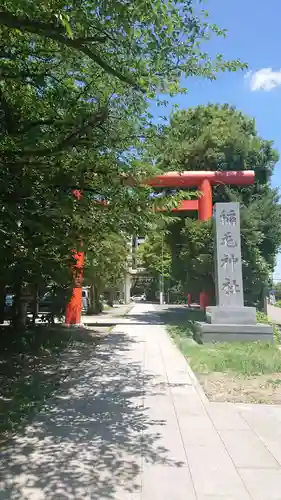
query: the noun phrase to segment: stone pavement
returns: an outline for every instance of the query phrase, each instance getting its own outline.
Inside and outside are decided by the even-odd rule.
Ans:
[[[65,382],[60,392],[26,430],[16,438],[2,455],[1,466],[2,489],[0,495],[0,500],[239,500],[281,500],[281,407],[209,403],[198,386],[184,358],[170,340],[152,305],[138,303],[130,313],[130,323],[121,322],[97,349],[91,359],[80,364]]]
[[[268,304],[267,309],[268,315],[271,320],[280,325],[281,325],[281,308],[273,306]]]
[[[121,317],[126,320],[128,312],[129,312],[133,305],[134,304],[115,304],[114,307],[106,309],[100,314],[86,315],[82,315],[81,320],[82,324],[87,325],[91,325],[116,324],[120,321]]]

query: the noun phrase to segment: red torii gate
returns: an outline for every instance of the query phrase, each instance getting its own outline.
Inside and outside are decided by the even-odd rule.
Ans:
[[[249,170],[247,171],[197,171],[171,172],[160,175],[148,181],[147,184],[153,187],[168,187],[177,188],[196,187],[202,193],[199,199],[195,200],[183,200],[174,211],[198,211],[198,219],[202,221],[209,220],[212,216],[213,207],[212,196],[212,185],[224,184],[231,185],[250,185],[254,183],[255,175],[254,171]],[[200,308],[203,309],[208,305],[208,294],[203,291],[200,294]],[[189,292],[188,297],[188,305],[190,305],[191,299],[191,295]]]
[[[213,205],[212,202],[212,185],[224,184],[229,185],[250,185],[254,183],[255,176],[255,172],[250,170],[244,171],[199,171],[171,172],[159,175],[145,182],[152,187],[165,187],[181,189],[181,188],[196,187],[202,194],[198,200],[186,200],[180,203],[177,209],[173,209],[176,211],[189,210],[198,210],[198,219],[203,221],[211,218]]]
[[[244,171],[195,171],[173,172],[164,173],[146,181],[145,184],[154,187],[163,188],[167,187],[180,189],[190,187],[195,187],[202,193],[198,200],[184,200],[172,211],[198,211],[198,219],[202,221],[209,220],[212,216],[213,205],[212,200],[212,185],[238,185],[242,186],[253,184],[255,179],[255,172],[250,170]],[[74,258],[76,262],[74,269],[75,282],[71,298],[66,309],[65,323],[68,325],[73,324],[80,324],[81,320],[82,302],[82,279],[84,260],[84,253],[80,253],[74,252]],[[207,296],[203,291],[200,296],[200,305],[203,309],[207,304]],[[73,194],[78,198],[82,195],[76,190]]]

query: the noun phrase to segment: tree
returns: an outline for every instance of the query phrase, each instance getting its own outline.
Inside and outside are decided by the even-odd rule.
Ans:
[[[102,305],[100,298],[103,293],[107,290],[111,299],[124,279],[125,272],[128,266],[129,248],[128,238],[126,234],[111,233],[103,236],[100,240],[95,239],[91,241],[88,247],[87,258],[85,269],[85,284],[91,286],[92,304],[92,311],[96,313],[101,311]]]
[[[245,67],[238,61],[224,61],[221,53],[213,60],[205,53],[200,50],[199,43],[210,38],[211,34],[225,37],[225,31],[212,24],[208,23],[206,11],[195,10],[194,2],[190,0],[180,3],[174,0],[170,2],[147,0],[138,1],[128,4],[121,1],[102,2],[81,0],[77,2],[57,0],[48,0],[39,6],[35,1],[23,0],[5,0],[0,17],[0,21],[4,31],[11,30],[14,35],[32,37],[33,41],[42,40],[46,49],[52,49],[62,63],[66,60],[71,61],[76,70],[82,66],[85,59],[97,69],[101,68],[107,81],[106,76],[113,77],[138,90],[155,94],[155,91],[163,90],[174,93],[181,87],[179,81],[182,74],[189,76],[193,75],[214,78],[218,70],[235,70],[239,67]]]
[[[214,249],[212,233],[212,221],[202,222],[185,217],[175,227],[171,227],[169,237],[170,249],[172,257],[172,271],[173,281],[181,283],[183,293],[186,295],[191,292],[194,299],[199,299],[199,294],[202,290],[206,290],[213,296],[214,290],[213,284],[214,280],[213,259],[213,249]],[[174,238],[178,233],[180,237],[176,239],[176,245]]]
[[[154,231],[149,233],[145,239],[144,243],[141,244],[138,249],[138,261],[140,268],[144,268],[150,279],[145,281],[143,280],[145,284],[145,292],[148,298],[155,301],[156,295],[160,289],[161,280],[163,280],[163,291],[165,291],[165,284],[170,279],[171,273],[171,256],[170,249],[166,241],[166,231],[165,226],[167,223],[167,216],[159,222],[154,229]]]
[[[139,246],[138,257],[141,268],[143,266],[153,275],[158,277],[161,274],[163,274],[164,278],[169,278],[171,274],[171,256],[169,247],[165,241],[165,237],[164,230],[162,229],[151,234],[146,238],[143,244]]]
[[[200,49],[199,43],[207,38],[210,32],[220,35],[225,34],[194,12],[192,0],[183,3],[146,0],[125,4],[121,1],[113,2],[47,0],[42,5],[30,0],[4,0],[0,14],[1,53],[0,111],[1,115],[0,136],[0,192],[1,210],[0,235],[2,288],[10,287],[16,295],[15,319],[23,324],[25,313],[20,307],[23,296],[31,296],[36,288],[47,283],[59,284],[67,288],[69,281],[68,269],[70,252],[81,240],[86,251],[94,234],[100,242],[100,235],[115,230],[130,233],[148,227],[155,215],[150,209],[149,190],[139,186],[139,181],[150,176],[155,167],[150,154],[144,154],[144,143],[153,144],[158,128],[150,126],[151,118],[148,111],[148,99],[163,91],[172,95],[179,91],[182,75],[199,75],[214,79],[217,70],[231,70],[245,66],[238,61],[224,61],[220,55],[212,61]],[[71,192],[74,187],[84,192],[80,200],[73,198]],[[106,199],[108,203],[106,207],[99,202]],[[128,178],[135,189],[128,187]]]
[[[276,300],[280,301],[281,299],[281,283],[279,280],[278,282],[272,283],[271,284],[271,288],[274,292],[274,293]]]
[[[241,208],[241,235],[245,300],[247,304],[258,304],[262,297],[263,291],[274,268],[276,255],[281,245],[281,211],[278,192],[270,187],[270,179],[275,165],[278,160],[278,153],[273,147],[272,141],[266,141],[259,136],[253,120],[229,105],[209,105],[175,113],[171,118],[171,121],[159,137],[155,149],[159,165],[164,170],[238,170],[253,169],[257,175],[253,186],[240,187],[216,186],[213,190],[213,202],[239,201]],[[172,274],[179,280],[186,291],[210,290],[214,288],[213,249],[212,223],[201,223],[187,218],[179,220],[170,226],[169,242],[173,259]]]

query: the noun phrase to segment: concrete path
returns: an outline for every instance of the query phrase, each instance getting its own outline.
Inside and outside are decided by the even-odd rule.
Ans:
[[[281,325],[281,308],[270,305],[268,305],[267,308],[268,316],[271,320],[280,325]]]
[[[94,325],[112,324],[116,324],[120,321],[121,317],[126,321],[127,315],[131,308],[132,308],[132,304],[127,305],[123,304],[115,304],[113,307],[107,308],[100,314],[86,315],[82,315],[81,320],[82,324],[91,326]]]
[[[2,457],[1,466],[2,489],[0,495],[0,500],[237,500],[281,500],[281,407],[221,404],[210,404],[197,386],[185,360],[169,339],[151,304],[139,304],[130,312],[130,323],[117,326],[91,358],[80,365],[65,382],[59,394],[25,431],[14,440]]]

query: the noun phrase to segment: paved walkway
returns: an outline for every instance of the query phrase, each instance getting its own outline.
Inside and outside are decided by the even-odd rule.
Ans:
[[[113,306],[115,307],[106,308],[103,312],[99,314],[87,315],[82,315],[81,321],[85,325],[90,325],[117,324],[121,317],[125,319],[127,318],[127,312],[131,309],[132,305],[131,304],[127,305],[123,304],[117,304]]]
[[[267,310],[269,318],[273,321],[280,325],[281,325],[281,308],[270,305],[268,305],[268,310]]]
[[[0,495],[0,500],[237,500],[281,500],[281,407],[221,404],[208,403],[196,386],[185,360],[170,340],[151,305],[139,304],[130,312],[130,323],[117,326],[91,358],[80,365],[67,380],[59,394],[25,431],[17,437],[2,458],[1,472],[4,486]]]

